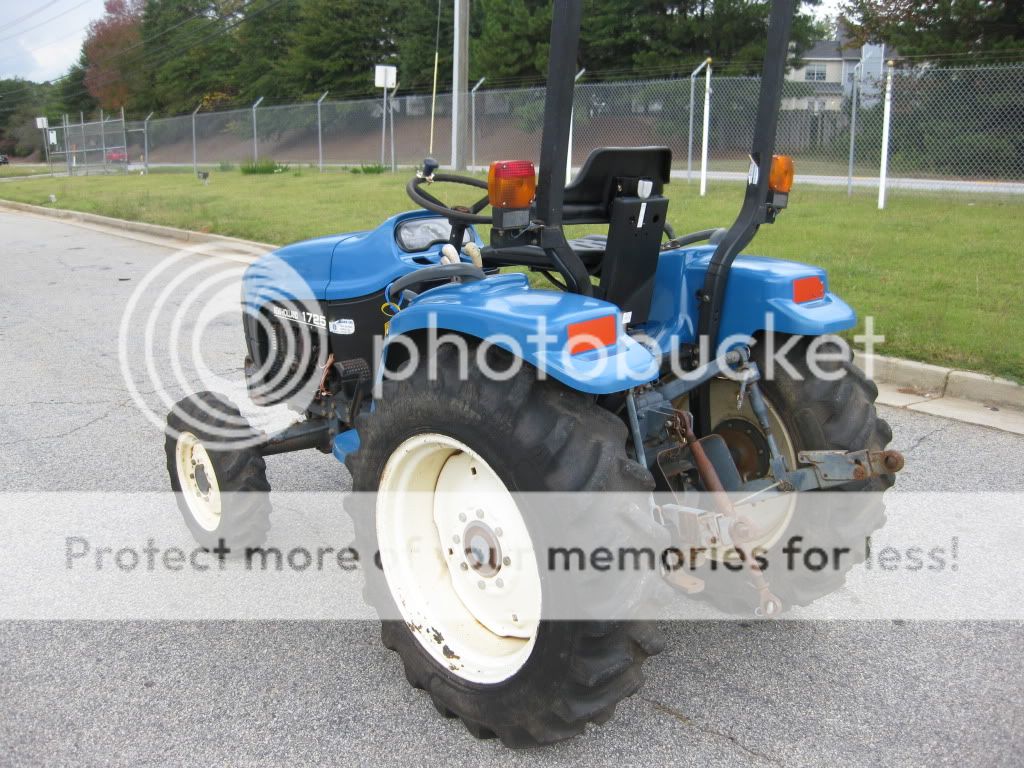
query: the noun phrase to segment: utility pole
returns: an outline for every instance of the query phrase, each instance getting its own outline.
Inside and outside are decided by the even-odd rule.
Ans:
[[[454,24],[453,78],[451,118],[452,130],[452,165],[455,170],[466,170],[467,127],[468,97],[468,60],[469,0],[454,0],[455,5]]]

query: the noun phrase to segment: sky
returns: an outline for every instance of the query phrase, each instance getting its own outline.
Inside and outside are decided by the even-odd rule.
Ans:
[[[88,24],[92,20],[102,16],[104,0],[0,0],[0,78],[20,77],[38,82],[54,79],[65,73],[78,57]]]
[[[104,0],[0,0],[0,78],[18,77],[38,82],[51,80],[64,74],[78,58],[85,32],[90,21],[103,15]],[[818,16],[835,14],[841,0],[825,0],[816,12]]]

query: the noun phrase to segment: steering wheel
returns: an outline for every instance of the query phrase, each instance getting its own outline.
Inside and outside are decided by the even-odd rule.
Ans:
[[[462,229],[471,224],[490,224],[493,218],[479,213],[489,205],[489,199],[486,195],[468,208],[461,206],[453,207],[444,203],[423,189],[423,185],[436,182],[457,184],[487,190],[488,186],[486,182],[472,177],[435,173],[440,164],[433,158],[427,158],[421,171],[409,181],[406,191],[411,200],[421,207],[445,217],[454,225],[457,223],[463,225]],[[459,238],[461,244],[461,234]]]

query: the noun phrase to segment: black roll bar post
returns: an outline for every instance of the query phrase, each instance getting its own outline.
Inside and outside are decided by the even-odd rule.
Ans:
[[[566,279],[571,291],[589,296],[593,295],[593,288],[586,267],[569,245],[562,229],[564,193],[564,178],[568,160],[568,148],[582,13],[582,0],[557,0],[553,3],[548,74],[536,202],[536,220],[542,225],[539,244]]]
[[[743,204],[736,220],[721,240],[711,259],[700,296],[701,303],[698,321],[698,339],[707,338],[711,356],[716,355],[721,316],[730,268],[738,253],[748,245],[762,224],[772,220],[774,213],[768,203],[770,174],[792,25],[796,5],[795,0],[773,0],[771,9],[751,154],[751,167]],[[698,435],[706,435],[711,430],[709,385],[705,384],[692,394],[695,430]]]

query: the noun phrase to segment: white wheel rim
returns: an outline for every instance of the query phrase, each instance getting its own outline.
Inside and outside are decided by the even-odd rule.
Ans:
[[[211,459],[201,440],[191,432],[182,432],[177,439],[175,452],[177,476],[182,493],[190,512],[198,525],[207,531],[214,531],[219,527],[221,516],[221,496],[217,479]]]
[[[401,444],[389,458],[382,475],[376,511],[376,528],[383,572],[396,606],[418,642],[438,663],[467,682],[497,684],[513,676],[528,660],[536,640],[541,608],[541,583],[530,533],[509,491],[488,464],[473,449],[448,436],[432,433],[414,436]]]
[[[761,534],[743,545],[750,550],[769,550],[780,540],[791,522],[796,505],[795,494],[787,494],[782,497],[743,506],[737,510],[750,520]],[[716,427],[726,420],[746,421],[759,432],[761,431],[750,404],[749,398],[745,398],[741,410],[736,407],[739,383],[728,379],[713,379],[710,388],[710,398],[711,424]],[[773,405],[766,399],[772,431],[782,455],[790,467],[797,467],[795,444]],[[709,554],[715,559],[733,559],[739,556],[734,550],[722,551],[713,550]],[[688,398],[684,396],[676,407],[688,408]]]

